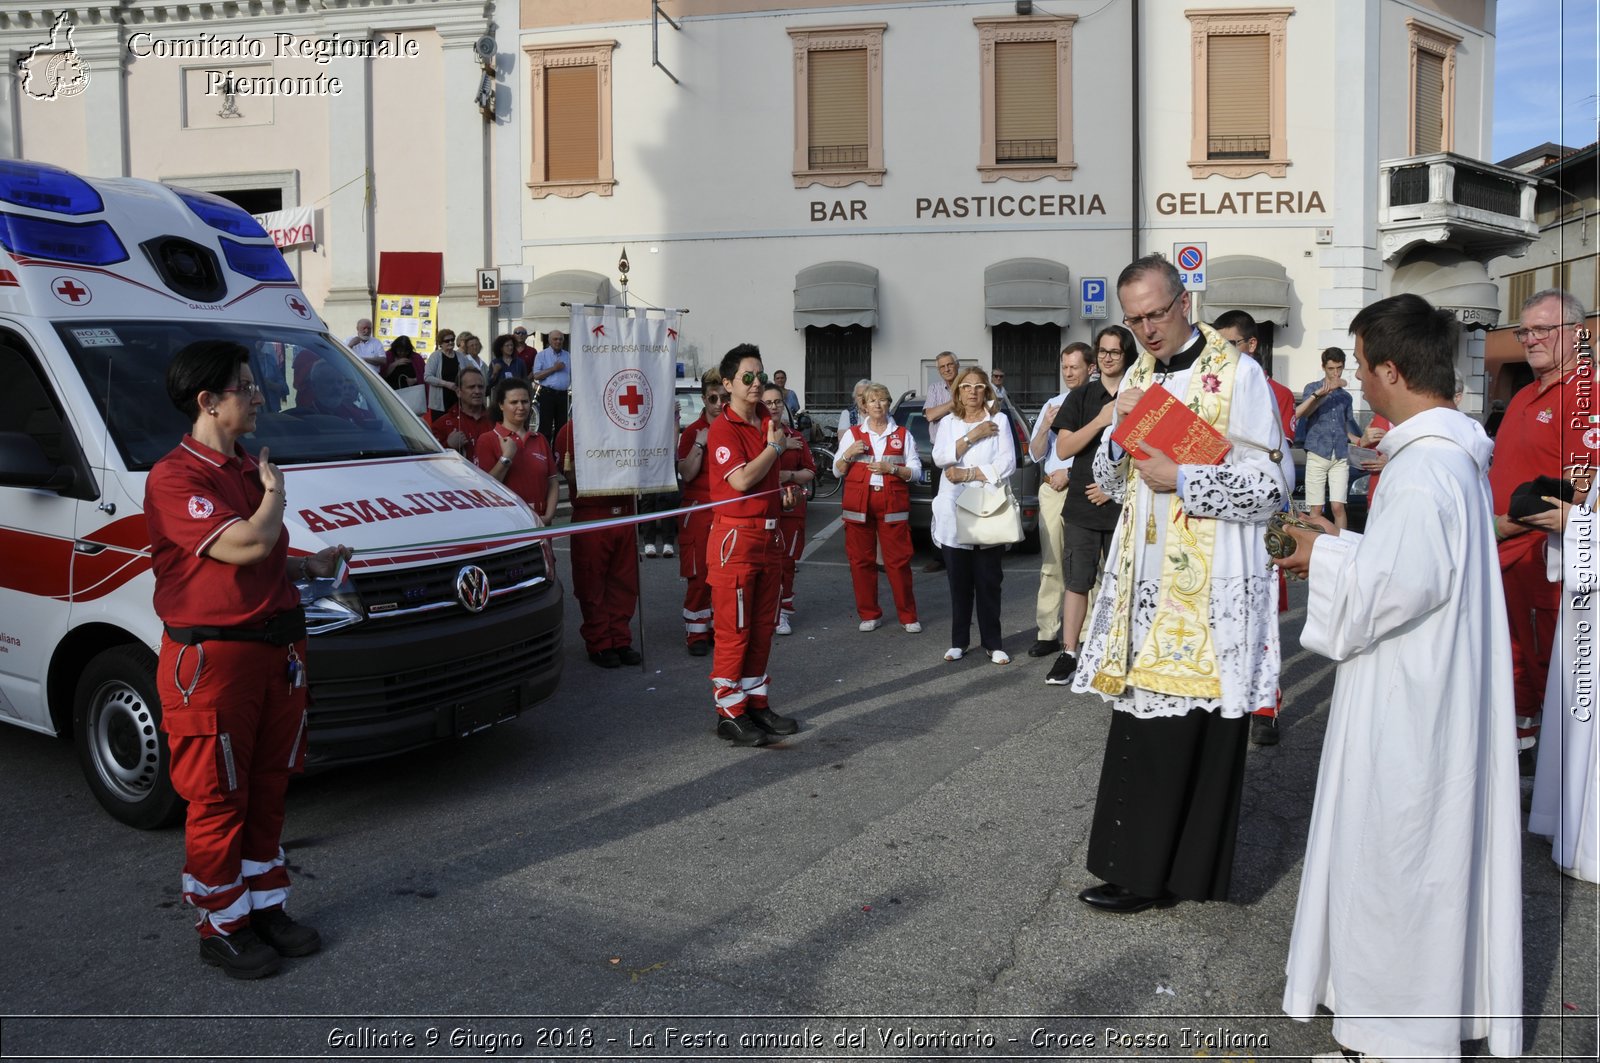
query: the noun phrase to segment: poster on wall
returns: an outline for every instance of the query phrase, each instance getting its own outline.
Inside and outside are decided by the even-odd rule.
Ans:
[[[373,316],[375,336],[387,347],[398,337],[406,335],[417,353],[425,357],[433,351],[438,328],[439,297],[442,290],[442,254],[433,252],[381,252],[377,302]]]

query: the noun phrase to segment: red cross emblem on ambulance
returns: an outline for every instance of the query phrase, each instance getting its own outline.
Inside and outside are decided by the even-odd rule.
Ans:
[[[74,278],[63,276],[52,279],[51,290],[58,300],[73,306],[80,306],[85,305],[92,301],[92,294],[88,288],[78,283]]]

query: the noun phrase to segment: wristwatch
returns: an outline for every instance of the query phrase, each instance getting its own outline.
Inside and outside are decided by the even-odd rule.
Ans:
[[[502,455],[499,459],[499,464],[508,466],[512,464],[512,459]]]

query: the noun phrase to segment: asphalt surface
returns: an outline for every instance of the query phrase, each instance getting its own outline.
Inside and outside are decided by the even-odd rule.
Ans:
[[[1008,667],[976,657],[946,665],[950,603],[942,574],[915,575],[923,633],[857,631],[835,502],[814,505],[793,636],[777,639],[772,669],[775,706],[802,719],[803,732],[773,748],[736,751],[714,736],[706,661],[683,653],[676,562],[642,560],[645,667],[604,671],[585,660],[571,599],[561,693],[515,723],[434,750],[304,778],[291,787],[285,844],[297,886],[290,910],[323,931],[326,949],[259,983],[233,982],[198,962],[191,915],[180,906],[181,831],[138,832],[110,820],[87,793],[68,743],[0,728],[0,877],[6,900],[0,958],[0,1056],[67,1059],[704,1058],[1298,1058],[1334,1048],[1327,1015],[1299,1024],[1280,1013],[1283,972],[1333,668],[1297,646],[1305,592],[1296,586],[1285,621],[1285,709],[1279,746],[1251,750],[1231,900],[1115,918],[1077,902],[1108,713],[1099,700],[1043,684],[1051,659],[1031,660],[1037,556],[1008,554],[1003,595]],[[1526,836],[1523,857],[1527,1058],[1595,1058],[1597,1004],[1597,888],[1556,874],[1543,841]]]

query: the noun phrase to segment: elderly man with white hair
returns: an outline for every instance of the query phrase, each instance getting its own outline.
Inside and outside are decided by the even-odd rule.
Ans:
[[[386,353],[383,343],[373,336],[373,326],[370,319],[362,318],[356,323],[356,334],[346,341],[346,345],[355,354],[381,374],[386,366]]]

